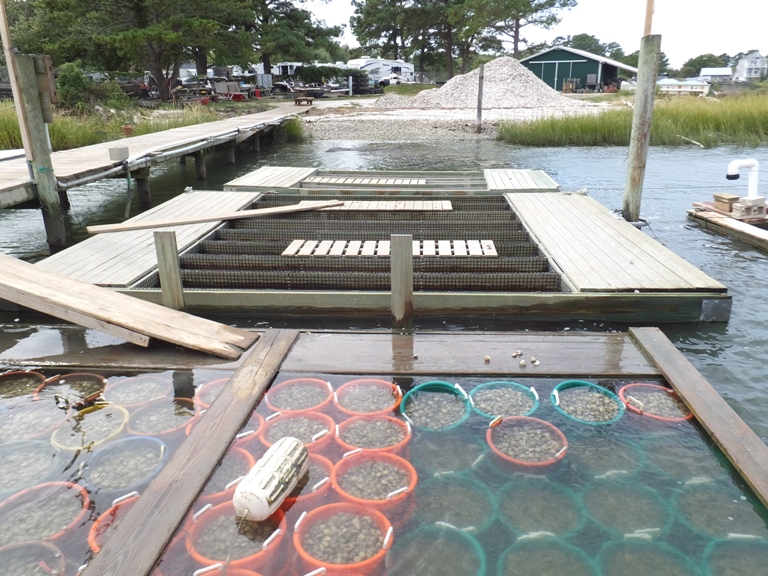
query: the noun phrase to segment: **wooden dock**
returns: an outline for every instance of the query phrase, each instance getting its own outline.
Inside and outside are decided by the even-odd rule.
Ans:
[[[706,229],[738,239],[764,251],[768,251],[768,223],[765,218],[753,221],[742,221],[706,206],[707,203],[696,203],[694,209],[687,211],[689,219],[701,225]]]
[[[627,333],[600,334],[596,333],[551,334],[543,333],[429,334],[399,335],[335,333],[318,334],[285,330],[268,330],[254,350],[141,497],[137,504],[124,516],[98,555],[84,568],[83,575],[118,576],[129,573],[136,576],[148,576],[190,511],[195,499],[268,386],[279,373],[318,374],[374,374],[384,378],[398,377],[404,381],[420,376],[447,379],[465,374],[484,377],[525,378],[529,384],[553,377],[634,380],[650,379],[673,387],[762,502],[768,506],[768,448],[657,328],[636,328]],[[505,352],[518,347],[536,355],[541,365],[523,368]],[[357,351],[353,356],[348,353],[350,345]]]
[[[417,192],[423,195],[446,193],[461,191],[466,194],[491,194],[503,191],[528,192],[550,192],[559,191],[559,185],[541,170],[487,169],[482,171],[450,172],[347,171],[265,166],[225,184],[224,190],[270,191],[276,189],[290,189],[299,194],[326,194],[333,193],[346,194],[361,192],[370,194],[405,195]]]
[[[172,129],[161,132],[139,136],[53,153],[51,157],[56,176],[59,182],[69,184],[90,177],[99,180],[99,175],[124,164],[110,160],[109,149],[116,147],[128,147],[130,156],[134,161],[131,165],[131,171],[145,170],[157,163],[170,159],[217,147],[236,144],[270,130],[298,112],[292,105],[281,104],[266,112],[236,117],[219,121]],[[0,209],[35,200],[34,190],[30,182],[26,161],[23,157],[0,162]],[[109,173],[110,177],[125,175],[125,170]]]
[[[518,174],[514,181],[508,171],[420,173],[379,173],[375,184],[370,173],[358,173],[361,188],[345,190],[303,187],[308,178],[331,178],[312,168],[264,167],[228,185],[230,191],[187,193],[134,219],[137,223],[209,212],[208,205],[235,211],[300,205],[310,194],[312,201],[341,200],[343,205],[314,211],[178,227],[181,278],[187,309],[206,311],[242,310],[278,312],[288,308],[314,313],[364,311],[387,314],[391,304],[389,245],[391,234],[412,234],[414,245],[414,304],[417,315],[501,314],[520,319],[562,320],[577,319],[629,322],[728,321],[732,300],[725,287],[587,196],[558,192],[556,183],[537,175],[538,191]],[[101,234],[35,265],[158,303],[162,301],[151,230]],[[408,189],[403,180],[429,189]],[[523,189],[489,188],[502,184]],[[257,174],[264,187],[252,185]]]

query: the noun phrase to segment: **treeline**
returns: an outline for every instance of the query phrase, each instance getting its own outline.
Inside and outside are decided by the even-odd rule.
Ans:
[[[159,83],[162,97],[168,98],[170,88],[178,77],[181,63],[194,61],[199,75],[205,75],[208,66],[262,62],[269,71],[274,57],[301,61],[326,61],[347,60],[348,54],[335,40],[341,33],[340,27],[328,27],[314,20],[310,12],[290,0],[111,0],[7,0],[7,6],[14,48],[23,53],[50,54],[55,65],[78,61],[92,70],[141,72],[148,70]]]

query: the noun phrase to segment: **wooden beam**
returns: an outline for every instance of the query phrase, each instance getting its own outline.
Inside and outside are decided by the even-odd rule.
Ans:
[[[413,237],[409,234],[394,234],[390,236],[391,274],[391,304],[392,324],[393,328],[412,330],[414,325],[413,282],[413,257],[412,253]]]
[[[662,374],[735,467],[764,505],[768,506],[768,447],[746,424],[712,386],[677,349],[658,328],[629,328],[630,335],[658,367]]]
[[[120,224],[92,226],[86,228],[87,232],[92,234],[146,229],[218,221],[225,221],[246,218],[307,211],[342,205],[343,201],[321,201],[296,205],[282,206],[250,210],[245,210],[229,213],[154,221],[127,222]]]
[[[58,317],[72,312],[151,337],[189,348],[231,359],[238,359],[243,349],[251,345],[258,336],[256,334],[153,304],[137,305],[137,301],[118,293],[47,271],[11,257],[0,254],[0,285],[4,287],[8,299],[25,298],[31,308],[47,308]]]
[[[176,310],[184,310],[185,306],[178,251],[175,231],[154,231],[154,237],[158,266],[158,271],[164,306]]]
[[[144,576],[148,575],[228,448],[234,437],[247,420],[296,340],[299,332],[291,330],[268,330],[204,415],[137,502],[115,529],[100,552],[83,571],[84,576]]]
[[[690,210],[688,213],[689,218],[701,224],[704,228],[713,230],[719,233],[733,237],[752,245],[764,251],[768,251],[768,231],[753,225],[738,220],[729,216],[722,215],[709,210]]]

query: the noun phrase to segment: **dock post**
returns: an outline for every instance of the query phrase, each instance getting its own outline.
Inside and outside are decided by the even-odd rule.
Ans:
[[[152,203],[149,178],[150,174],[150,168],[144,168],[131,173],[136,182],[137,192],[140,207],[144,209],[152,207]]]
[[[484,64],[481,63],[479,69],[478,89],[477,112],[476,125],[475,132],[479,134],[482,132],[482,119],[483,97],[484,68]]]
[[[187,156],[183,155],[179,157],[179,165],[185,166],[186,164],[186,157]]]
[[[207,174],[205,160],[205,156],[203,151],[196,151],[194,155],[196,174],[197,180],[207,180]]]
[[[638,82],[635,95],[634,112],[629,151],[629,160],[626,176],[623,203],[623,218],[631,223],[639,220],[643,184],[650,141],[656,83],[660,58],[661,35],[647,35],[641,39],[641,44],[638,68]]]
[[[394,329],[412,330],[414,325],[413,288],[413,235],[392,234],[390,239],[391,243],[391,292],[392,324]]]
[[[256,132],[250,139],[250,151],[254,153],[260,153],[260,132]]]
[[[234,140],[226,145],[226,163],[233,166],[236,162],[236,143]]]
[[[177,310],[185,310],[185,305],[175,231],[154,231],[154,238],[162,297],[162,305]]]

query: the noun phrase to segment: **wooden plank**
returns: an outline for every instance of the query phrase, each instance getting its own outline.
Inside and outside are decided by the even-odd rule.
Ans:
[[[393,234],[390,238],[392,251],[391,258],[391,301],[392,327],[398,329],[412,329],[414,324],[413,277],[412,234]]]
[[[386,257],[390,256],[390,250],[391,246],[390,244],[390,240],[382,240],[377,242],[378,244],[376,252],[376,256],[382,257]]]
[[[344,254],[346,256],[356,256],[359,254],[362,242],[357,240],[354,240],[349,242]]]
[[[363,256],[374,256],[376,248],[376,240],[371,240],[369,241],[364,241],[362,249],[360,255]]]
[[[281,368],[285,372],[352,374],[385,374],[394,372],[406,375],[440,376],[475,375],[499,376],[503,378],[543,376],[547,377],[572,378],[575,373],[588,375],[592,378],[645,378],[658,377],[659,370],[642,352],[627,333],[593,333],[587,332],[564,334],[527,332],[507,333],[462,333],[458,339],[455,334],[418,332],[409,337],[412,351],[401,363],[393,366],[394,352],[402,341],[397,334],[375,334],[365,335],[345,333],[302,334]],[[530,364],[524,367],[519,367],[519,358],[513,358],[509,350],[522,350],[527,358],[533,353],[541,363],[534,370]],[[416,293],[414,306],[420,310],[420,300]],[[485,355],[492,359],[488,365],[484,363]],[[461,293],[458,298],[469,296]]]
[[[330,201],[281,206],[214,215],[193,217],[136,223],[127,223],[86,227],[87,232],[94,234],[109,232],[125,231],[200,223],[204,222],[223,221],[254,217],[314,210],[327,207],[342,205],[342,201],[335,200]]]
[[[768,230],[764,230],[753,225],[745,223],[728,216],[722,215],[710,210],[691,210],[687,212],[690,218],[703,226],[707,229],[713,230],[719,233],[733,237],[765,251],[768,250]]]
[[[338,256],[342,256],[347,243],[345,240],[341,240],[337,241],[334,241],[331,249],[329,252],[329,256],[337,257]]]
[[[422,252],[422,245],[421,241],[415,239],[412,243],[412,253],[414,257],[417,257],[421,256]]]
[[[489,257],[496,257],[498,256],[493,240],[481,240],[480,242],[482,251],[484,256]]]
[[[454,256],[461,257],[468,256],[466,240],[453,240]]]
[[[423,256],[436,256],[436,246],[434,240],[422,240],[422,252]]]
[[[395,201],[395,205],[394,210],[399,210],[397,211],[403,210],[407,210],[406,205],[410,204],[410,202],[401,200],[397,200],[399,201]]]
[[[330,249],[334,242],[330,240],[324,240],[319,243],[315,251],[314,256],[325,256],[329,253]]]
[[[437,240],[438,248],[438,252],[439,256],[452,256],[452,249],[450,240]]]
[[[452,211],[452,205],[451,201],[447,200],[443,200],[442,203],[442,209],[446,211]]]
[[[235,436],[246,422],[296,340],[299,332],[291,330],[268,330],[207,411],[136,503],[120,522],[100,552],[83,571],[84,576],[144,576],[148,575],[221,459]]]
[[[744,422],[730,406],[658,328],[630,328],[630,335],[652,360],[666,379],[731,462],[764,505],[768,507],[768,447]]]
[[[467,240],[467,248],[470,256],[483,256],[482,247],[480,241],[476,240]]]
[[[281,254],[283,256],[295,256],[298,252],[300,248],[304,245],[305,239],[294,239],[289,245]]]
[[[150,303],[139,303],[136,299],[59,275],[35,268],[31,265],[0,254],[0,281],[4,287],[7,299],[26,298],[27,306],[61,310],[60,318],[70,312],[91,318],[95,321],[116,325],[124,329],[196,350],[230,359],[238,359],[241,353],[240,347],[246,348],[258,337],[254,334]]]
[[[175,231],[155,231],[154,236],[158,265],[158,272],[164,307],[176,310],[185,310],[184,297]]]
[[[318,244],[318,241],[312,240],[308,240],[310,241],[306,241],[297,254],[298,257],[307,257],[311,256],[315,248]]]

